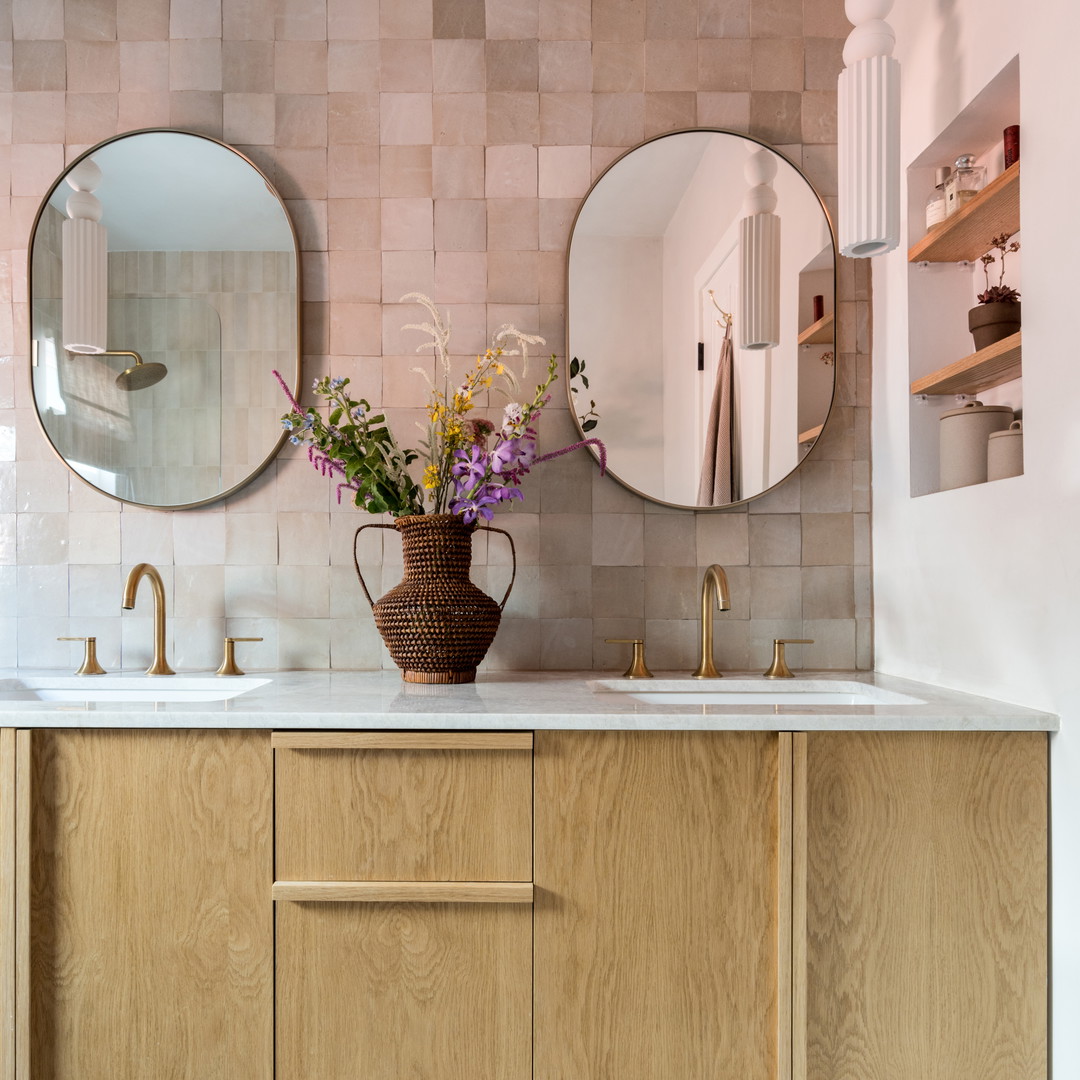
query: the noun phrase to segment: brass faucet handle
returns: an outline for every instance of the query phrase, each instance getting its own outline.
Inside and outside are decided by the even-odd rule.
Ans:
[[[75,636],[63,636],[56,639],[60,641],[83,641],[85,645],[83,660],[75,675],[96,675],[107,674],[98,662],[96,654],[96,637],[92,636],[83,637]]]
[[[224,657],[221,665],[215,673],[219,676],[241,676],[245,674],[237,665],[235,659],[235,642],[261,642],[263,637],[224,637]]]
[[[764,673],[764,678],[794,678],[793,674],[785,660],[785,644],[813,644],[815,639],[774,639],[773,646],[773,656],[771,665]]]
[[[654,678],[646,665],[644,652],[645,644],[644,639],[609,639],[605,642],[615,644],[620,643],[631,644],[633,648],[632,653],[632,659],[629,667],[624,674],[623,678],[635,679]]]

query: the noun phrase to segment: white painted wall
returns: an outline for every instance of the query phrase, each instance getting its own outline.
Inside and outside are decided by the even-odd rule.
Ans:
[[[1080,206],[1068,178],[1080,175],[1076,92],[1069,74],[1076,71],[1080,13],[1069,0],[1044,0],[1024,10],[1007,0],[909,0],[891,12],[903,82],[902,164],[910,162],[1018,51],[1021,63],[1021,124],[1024,340],[1025,476],[915,499],[909,496],[909,447],[907,267],[903,250],[874,261],[873,460],[876,667],[880,670],[1054,711],[1061,715],[1063,730],[1052,743],[1053,875],[1053,1065],[1058,1077],[1080,1076],[1080,840],[1080,474],[1080,352],[1063,319],[1076,308]]]
[[[596,399],[600,422],[595,434],[603,439],[619,476],[638,489],[654,492],[663,490],[663,432],[655,417],[664,409],[664,387],[661,363],[663,315],[661,300],[662,240],[654,236],[599,236],[588,234],[575,239],[570,259],[571,280],[589,283],[588,316],[571,320],[570,355],[585,360],[590,384],[588,391],[578,383],[578,414],[587,412],[589,399]],[[626,312],[633,312],[635,319],[626,319]]]

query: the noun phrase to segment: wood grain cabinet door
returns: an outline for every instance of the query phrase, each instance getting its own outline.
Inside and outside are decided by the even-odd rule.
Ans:
[[[1047,736],[1041,733],[862,733],[796,735],[795,755],[797,801],[805,800],[805,867],[796,870],[796,909],[805,907],[805,984],[796,995],[796,1080],[1045,1080],[1047,1073]]]
[[[532,962],[532,733],[275,733],[277,1080],[531,1080]]]
[[[17,733],[20,866],[28,901],[17,910],[19,1013],[16,1035],[19,1080],[273,1080],[273,927],[269,885],[272,868],[270,735],[256,732],[61,730],[42,729]]]
[[[790,842],[790,735],[773,733],[576,731],[535,733],[535,1080],[776,1080],[787,1072],[790,990],[780,956],[788,953]]]

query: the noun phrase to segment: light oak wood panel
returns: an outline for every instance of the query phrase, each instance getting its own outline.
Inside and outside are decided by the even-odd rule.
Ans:
[[[272,786],[270,736],[260,732],[39,730],[32,733],[31,996],[31,1073],[34,1080],[273,1080],[273,918],[269,887],[272,869],[271,802]]]
[[[1022,373],[1022,330],[1009,336],[911,383],[911,393],[935,395],[958,394],[974,394],[1020,378]]]
[[[16,901],[16,871],[15,824],[16,802],[16,733],[14,729],[0,729],[0,1080],[15,1080],[15,1029],[16,929],[15,905]]]
[[[277,1080],[531,1080],[531,908],[520,906],[449,905],[277,904]]]
[[[279,731],[272,734],[272,744],[275,749],[391,749],[416,750],[452,749],[471,750],[513,750],[528,751],[532,749],[533,737],[531,732],[443,732],[345,731],[335,732]]]
[[[975,261],[990,248],[990,238],[1002,233],[1012,234],[1020,230],[1020,162],[1016,162],[994,179],[980,192],[952,216],[936,227],[909,249],[909,262],[944,262]]]
[[[797,345],[825,344],[834,342],[834,315],[830,313],[823,316],[798,334]]]
[[[1047,1070],[1047,739],[1042,733],[814,733],[807,736],[807,967],[806,1080],[1045,1080]]]
[[[315,882],[281,881],[274,883],[272,893],[274,900],[301,902],[356,902],[379,903],[393,902],[416,903],[533,903],[533,884],[526,882],[392,882],[378,881],[356,882]]]
[[[778,1058],[778,736],[772,733],[536,732],[535,1061],[535,1080],[717,1080],[777,1080]]]
[[[280,750],[275,751],[276,815],[276,875],[279,880],[531,881],[531,808],[532,756],[517,750]]]
[[[807,846],[807,736],[804,731],[792,734],[792,792],[791,947],[791,1076],[792,1080],[805,1080],[807,1073],[806,1057],[807,959],[806,869]]]
[[[15,1048],[15,1080],[31,1080],[31,902],[32,794],[31,778],[32,774],[31,731],[21,729],[16,732],[15,792],[16,798],[16,859],[15,866],[16,888],[16,925],[15,948],[16,975]]]

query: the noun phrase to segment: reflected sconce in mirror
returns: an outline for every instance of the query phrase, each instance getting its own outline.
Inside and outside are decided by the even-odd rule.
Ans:
[[[845,14],[855,27],[847,38],[843,52],[845,67],[838,79],[838,205],[840,254],[860,258],[882,255],[898,247],[900,228],[899,165],[900,65],[892,55],[896,36],[885,19],[892,7],[892,0],[845,0]]]
[[[743,216],[740,222],[739,343],[742,349],[757,350],[772,348],[779,344],[780,304],[780,217],[773,212],[777,205],[777,196],[772,184],[777,172],[777,159],[769,150],[760,149],[750,154],[743,173],[750,187],[743,202]]]
[[[107,351],[107,230],[100,222],[104,208],[92,191],[101,183],[102,172],[92,158],[86,158],[66,175],[65,180],[73,190],[65,205],[67,216],[62,225],[62,244],[63,266],[62,275],[63,307],[62,342],[67,351],[79,354],[101,354]]]

